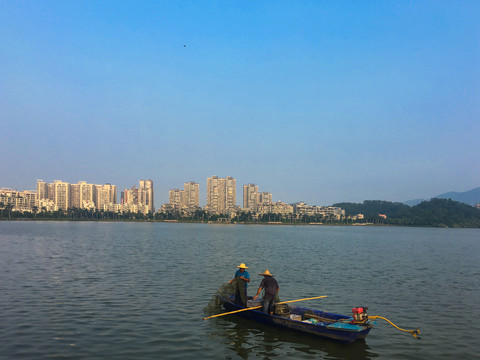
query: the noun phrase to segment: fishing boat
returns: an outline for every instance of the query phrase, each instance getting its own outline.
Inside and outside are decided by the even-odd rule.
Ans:
[[[280,328],[284,328],[315,335],[344,343],[349,343],[366,338],[368,334],[374,325],[374,323],[370,322],[366,313],[366,308],[353,308],[353,316],[342,315],[334,313],[306,308],[289,304],[276,304],[274,315],[265,313],[258,308],[263,304],[261,300],[253,300],[249,297],[248,304],[248,308],[254,309],[248,310],[236,304],[232,295],[228,297],[217,293],[218,297],[226,311],[231,312],[238,311],[235,315]]]

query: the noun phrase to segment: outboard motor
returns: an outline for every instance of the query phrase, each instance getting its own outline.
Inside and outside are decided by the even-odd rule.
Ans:
[[[356,307],[352,309],[354,323],[363,323],[367,321],[368,320],[368,316],[367,311],[368,307]]]

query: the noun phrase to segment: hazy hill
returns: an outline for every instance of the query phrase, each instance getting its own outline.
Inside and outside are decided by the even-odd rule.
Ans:
[[[434,197],[436,198],[447,199],[451,199],[455,201],[462,202],[473,206],[474,205],[478,203],[480,203],[480,186],[469,191],[463,192],[448,192]]]
[[[467,204],[449,199],[434,198],[428,201],[424,201],[419,204],[412,207],[401,203],[396,203],[384,201],[365,201],[361,204],[357,203],[339,203],[334,205],[342,208],[346,210],[346,215],[364,214],[366,222],[382,223],[386,224],[397,225],[427,226],[444,227],[465,227],[480,228],[480,211]],[[386,219],[381,219],[378,214],[388,215]]]
[[[417,198],[419,199],[414,199],[406,201],[403,203],[409,206],[414,206],[419,204],[424,201],[425,201],[425,199]]]
[[[471,190],[464,192],[449,192],[435,196],[432,198],[446,199],[450,199],[470,205],[474,205],[480,203],[480,186]],[[409,200],[404,202],[404,204],[411,206],[417,205],[426,200],[424,199],[415,199]]]
[[[404,225],[425,226],[479,228],[480,226],[480,210],[466,204],[448,199],[444,199],[434,198],[429,201],[425,201],[398,215],[394,218],[387,219],[386,223],[397,225]]]
[[[341,208],[345,210],[347,216],[350,216],[358,214],[362,214],[368,217],[376,217],[380,214],[388,215],[386,216],[391,217],[395,217],[408,210],[409,210],[409,206],[402,203],[396,202],[392,202],[377,200],[366,200],[362,203],[350,203],[346,202],[333,204],[333,206]]]

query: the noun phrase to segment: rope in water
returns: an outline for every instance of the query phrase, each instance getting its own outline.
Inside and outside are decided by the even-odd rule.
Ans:
[[[389,320],[381,316],[375,315],[377,316],[368,316],[369,321],[370,320],[381,319],[386,321],[399,330],[410,333],[416,338],[418,339],[419,337],[420,331],[419,329],[413,330],[406,330],[399,327]]]

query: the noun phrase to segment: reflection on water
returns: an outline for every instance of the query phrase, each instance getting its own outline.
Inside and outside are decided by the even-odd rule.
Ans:
[[[296,352],[297,358],[300,352],[304,354],[306,358],[341,359],[353,360],[372,359],[380,356],[370,348],[364,340],[357,341],[350,344],[345,344],[336,342],[309,334],[305,334],[291,330],[278,328],[236,316],[226,316],[221,319],[213,320],[210,328],[212,337],[223,337],[226,346],[243,359],[254,358],[260,358],[269,359],[277,357],[282,358]]]

